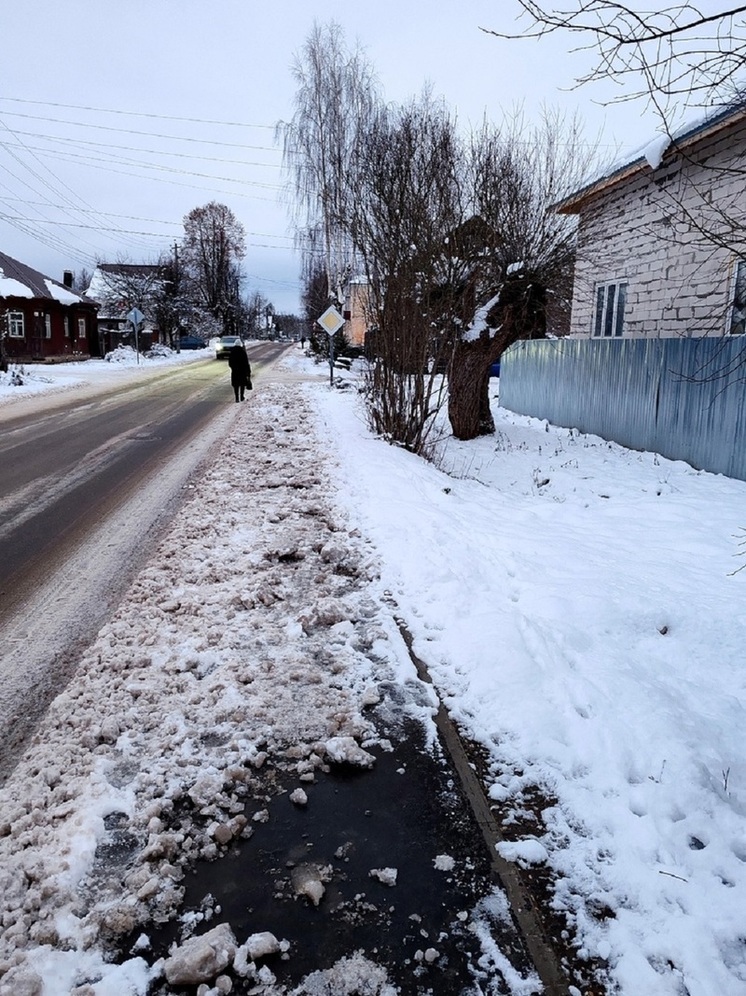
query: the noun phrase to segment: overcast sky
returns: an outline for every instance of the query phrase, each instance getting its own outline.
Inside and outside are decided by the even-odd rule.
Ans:
[[[533,119],[543,103],[581,112],[591,141],[603,130],[604,151],[641,144],[655,133],[655,119],[631,104],[602,108],[603,91],[571,90],[573,79],[588,67],[585,55],[568,53],[566,38],[540,42],[498,40],[479,28],[510,29],[519,10],[515,0],[382,0],[363,5],[333,0],[263,0],[28,0],[12,6],[4,0],[0,21],[4,46],[0,63],[0,249],[59,280],[64,269],[92,268],[97,260],[151,261],[181,238],[185,213],[213,199],[229,205],[248,231],[245,267],[249,290],[260,290],[281,312],[299,310],[299,259],[294,255],[287,208],[281,196],[281,156],[274,140],[274,124],[291,116],[294,85],[289,68],[315,21],[338,21],[350,45],[361,42],[389,100],[401,101],[418,92],[426,81],[455,109],[465,129],[485,116],[495,121],[517,104]]]

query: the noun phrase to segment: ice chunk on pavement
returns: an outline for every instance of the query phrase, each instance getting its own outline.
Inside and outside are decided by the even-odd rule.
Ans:
[[[332,872],[331,866],[322,866],[308,863],[294,868],[291,874],[291,879],[295,895],[304,895],[312,902],[314,906],[318,906],[325,892],[325,887],[323,883],[331,878]]]
[[[452,871],[455,865],[455,861],[453,857],[449,855],[442,854],[437,856],[433,859],[433,863],[436,870],[447,871]]]
[[[373,869],[369,870],[369,876],[377,879],[384,884],[392,887],[396,885],[397,880],[398,870],[394,868],[390,868]]]
[[[381,700],[381,694],[376,686],[368,686],[365,690],[361,699],[361,706],[365,707],[377,705]]]
[[[371,996],[397,996],[399,990],[389,982],[386,970],[365,957],[362,951],[357,951],[348,957],[344,957],[329,969],[315,971],[305,978],[303,991],[309,993],[334,993],[334,996],[353,996],[360,993],[365,993]]]
[[[202,807],[214,802],[215,797],[222,791],[224,782],[223,777],[215,772],[206,772],[198,777],[187,793],[197,807]]]
[[[361,748],[352,736],[339,736],[328,739],[324,746],[327,755],[331,761],[340,764],[344,763],[358,767],[369,768],[373,767],[375,763],[375,757]]]
[[[246,948],[252,960],[256,961],[260,958],[269,956],[278,953],[281,949],[280,943],[274,934],[268,931],[263,931],[254,933],[248,937],[243,947]]]
[[[167,982],[172,985],[193,985],[213,979],[230,964],[236,954],[236,939],[229,924],[223,922],[203,935],[190,938],[166,959],[164,968]]]

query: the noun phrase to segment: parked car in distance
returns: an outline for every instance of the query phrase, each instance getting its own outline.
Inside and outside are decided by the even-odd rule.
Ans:
[[[180,337],[179,344],[181,350],[202,349],[207,347],[206,341],[200,337],[192,334],[188,334]]]
[[[231,348],[235,345],[243,345],[243,342],[240,336],[229,335],[220,337],[215,346],[216,352],[216,359],[226,358],[227,360]]]
[[[491,364],[489,377],[500,377],[500,359]]]

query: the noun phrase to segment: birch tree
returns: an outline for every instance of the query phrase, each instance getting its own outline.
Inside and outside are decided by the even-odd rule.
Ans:
[[[278,125],[277,133],[283,147],[283,164],[289,176],[299,244],[304,254],[305,276],[313,271],[321,260],[326,273],[328,298],[341,304],[343,284],[352,264],[346,221],[351,199],[347,170],[359,137],[364,131],[378,102],[377,85],[372,68],[360,48],[348,49],[341,26],[331,21],[325,25],[315,24],[302,49],[293,60],[292,73],[296,86],[293,119]]]

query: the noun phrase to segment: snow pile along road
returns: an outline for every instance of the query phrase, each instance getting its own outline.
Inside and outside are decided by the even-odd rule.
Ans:
[[[377,741],[363,710],[380,700],[375,681],[396,676],[386,632],[365,589],[376,568],[370,551],[332,506],[312,431],[298,429],[312,420],[308,404],[295,388],[272,388],[242,410],[219,456],[150,566],[139,576],[121,607],[82,660],[76,678],[55,701],[32,746],[0,794],[0,894],[2,898],[1,993],[62,993],[90,979],[89,993],[145,992],[148,974],[143,959],[134,958],[122,968],[105,965],[105,951],[151,916],[162,919],[174,914],[182,895],[184,867],[198,856],[210,858],[252,831],[242,811],[247,797],[268,792],[263,769],[268,755],[298,775],[296,802],[316,771],[332,763],[371,764],[366,748]]]

